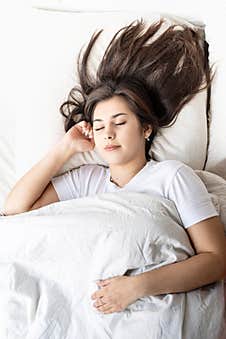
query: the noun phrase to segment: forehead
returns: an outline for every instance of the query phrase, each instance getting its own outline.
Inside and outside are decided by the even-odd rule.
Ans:
[[[107,120],[116,118],[118,116],[127,116],[125,117],[131,116],[135,116],[135,115],[131,110],[127,102],[124,98],[117,96],[104,100],[98,103],[95,108],[93,115],[93,121],[97,120],[95,119]]]

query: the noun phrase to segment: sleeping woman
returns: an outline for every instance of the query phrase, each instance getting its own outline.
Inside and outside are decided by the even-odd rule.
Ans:
[[[88,63],[93,47],[101,32],[95,33],[84,51],[80,53],[78,60],[79,85],[71,90],[68,100],[59,108],[65,119],[65,135],[49,152],[18,181],[6,199],[4,209],[5,215],[11,215],[39,208],[57,201],[77,198],[107,192],[127,191],[155,193],[174,202],[185,229],[195,250],[195,255],[186,260],[133,276],[119,276],[99,281],[97,290],[91,296],[97,309],[104,314],[121,311],[140,297],[189,291],[223,279],[226,275],[226,246],[223,225],[203,183],[190,167],[177,160],[167,160],[158,162],[151,158],[151,145],[159,129],[174,123],[181,109],[199,91],[210,86],[211,80],[211,72],[205,59],[205,55],[199,33],[187,27],[171,26],[158,36],[154,37],[163,24],[162,20],[146,28],[143,20],[138,20],[123,28],[116,33],[107,48],[95,75],[91,75],[88,68]],[[95,148],[109,167],[87,164],[59,176],[55,176],[61,167],[76,153],[91,151]]]

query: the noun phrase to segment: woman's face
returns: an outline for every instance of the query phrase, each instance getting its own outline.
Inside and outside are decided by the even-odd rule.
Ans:
[[[151,134],[151,128],[149,128],[149,133],[145,133],[143,128],[136,115],[132,112],[124,98],[120,96],[115,96],[100,102],[96,106],[93,116],[93,129],[95,145],[97,150],[103,159],[109,164],[121,164],[136,160],[145,161],[145,135]],[[117,147],[107,149],[106,147],[111,145]]]

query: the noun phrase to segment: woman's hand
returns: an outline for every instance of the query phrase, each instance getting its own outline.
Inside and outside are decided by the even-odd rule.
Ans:
[[[105,314],[123,311],[127,306],[131,304],[137,300],[136,288],[135,288],[133,276],[119,276],[103,280],[96,284],[102,288],[95,292],[91,297],[91,299],[96,300],[94,304],[98,311],[102,312]]]
[[[70,128],[64,136],[63,139],[63,144],[70,149],[71,154],[73,154],[79,152],[84,152],[93,150],[95,146],[95,143],[93,137],[93,132],[91,124],[85,121],[81,121],[75,125]]]

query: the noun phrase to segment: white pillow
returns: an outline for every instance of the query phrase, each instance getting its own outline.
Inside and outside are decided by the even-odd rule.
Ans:
[[[200,178],[202,180],[211,196],[212,201],[214,204],[216,209],[220,215],[221,220],[225,227],[225,236],[226,234],[226,180],[217,175],[207,171],[195,170],[196,173]]]
[[[210,62],[215,63],[216,75],[212,85],[211,98],[211,113],[210,136],[210,142],[208,150],[208,157],[205,169],[211,172],[213,172],[221,176],[226,179],[226,134],[225,130],[226,122],[226,97],[225,93],[226,79],[226,52],[225,45],[222,41],[222,22],[226,16],[226,1],[225,4],[225,8],[217,8],[217,21],[214,15],[209,15],[206,33],[207,38],[210,44]]]
[[[95,69],[110,39],[117,30],[135,19],[143,17],[149,25],[161,17],[158,13],[149,14],[143,13],[135,14],[131,12],[101,13],[77,13],[44,11],[32,9],[31,31],[33,39],[29,43],[29,51],[23,51],[31,53],[30,60],[30,70],[24,69],[24,73],[31,71],[31,82],[21,84],[25,93],[24,98],[29,97],[32,104],[21,107],[21,112],[17,115],[16,146],[16,177],[19,178],[44,156],[62,137],[64,133],[63,124],[63,118],[59,112],[60,105],[65,101],[70,90],[75,84],[76,58],[81,47],[88,42],[94,31],[104,27],[104,31],[99,40],[95,49],[95,55],[92,61]],[[160,130],[152,146],[152,157],[157,160],[172,159],[178,159],[195,169],[203,169],[206,156],[207,142],[206,103],[206,90],[196,96],[181,112],[174,126]],[[86,163],[93,163],[106,164],[95,151],[75,155],[58,171],[57,175]],[[167,21],[167,25],[180,21],[196,29],[200,27],[200,23],[195,26],[181,18],[170,16]]]

